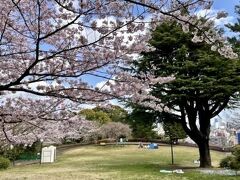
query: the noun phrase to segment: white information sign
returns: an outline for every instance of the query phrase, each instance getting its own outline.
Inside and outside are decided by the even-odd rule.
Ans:
[[[48,146],[50,147],[46,147],[42,148],[41,159],[41,163],[51,163],[55,161],[56,159],[56,147],[54,146]]]

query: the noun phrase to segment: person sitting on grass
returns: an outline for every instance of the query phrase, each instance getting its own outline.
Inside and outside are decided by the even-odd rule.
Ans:
[[[143,148],[143,143],[141,142],[139,142],[138,148]]]

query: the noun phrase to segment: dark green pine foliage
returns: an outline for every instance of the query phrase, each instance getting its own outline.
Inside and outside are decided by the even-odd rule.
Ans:
[[[157,137],[157,135],[155,131],[153,131],[154,127],[154,123],[156,123],[156,117],[154,113],[145,108],[134,105],[133,107],[132,105],[133,110],[129,115],[127,119],[128,122],[127,122],[130,126],[132,130],[132,134],[134,138],[139,138],[147,140],[150,140]]]
[[[150,71],[157,76],[175,76],[175,80],[169,83],[155,85],[151,93],[155,96],[161,99],[164,104],[178,113],[185,131],[190,138],[195,141],[199,148],[200,158],[200,167],[207,167],[211,166],[211,161],[209,147],[210,119],[216,116],[225,108],[232,103],[238,100],[240,85],[240,65],[238,60],[231,60],[219,55],[218,52],[211,51],[211,46],[203,42],[201,43],[193,43],[192,40],[193,35],[190,33],[184,33],[179,25],[174,22],[167,22],[160,25],[152,34],[152,38],[149,43],[152,46],[156,48],[153,52],[142,52],[143,58],[139,60],[134,64],[137,72],[148,72]]]
[[[235,36],[234,36],[230,38],[229,39],[229,40],[234,47],[236,52],[237,52],[239,56],[240,54],[240,33],[239,35],[240,31],[240,5],[239,5],[235,7],[235,12],[238,16],[237,18],[237,22],[233,24],[231,24],[225,25],[234,33],[236,33]]]
[[[180,121],[182,120],[177,116],[173,114],[165,112],[163,112],[158,116],[160,121],[161,122],[162,122],[164,132],[166,137],[170,139],[169,140],[173,142],[178,143],[178,140],[181,139],[187,138],[187,136],[184,130]]]

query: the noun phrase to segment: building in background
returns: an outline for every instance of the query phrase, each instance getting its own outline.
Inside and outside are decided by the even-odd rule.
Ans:
[[[211,127],[210,137],[210,141],[209,144],[213,146],[216,146],[224,148],[222,149],[234,146],[240,143],[237,138],[237,129],[231,126],[229,126],[229,124],[220,119],[215,119],[214,122]],[[239,137],[240,139],[240,134]]]
[[[162,123],[158,123],[154,124],[155,128],[153,129],[157,134],[157,135],[161,136],[159,135],[164,135],[165,133],[163,129],[163,127]]]

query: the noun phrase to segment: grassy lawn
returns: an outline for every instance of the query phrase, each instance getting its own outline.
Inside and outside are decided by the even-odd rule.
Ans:
[[[196,148],[184,147],[179,146],[174,148],[176,165],[172,166],[170,164],[171,160],[170,153],[170,148],[166,146],[162,146],[157,150],[138,149],[137,146],[130,146],[119,147],[113,146],[88,146],[76,147],[69,149],[58,155],[56,163],[40,165],[39,164],[18,166],[7,169],[9,170],[0,171],[0,179],[10,179],[49,180],[56,179],[69,180],[76,179],[83,180],[87,179],[94,180],[121,179],[119,180],[129,179],[138,180],[142,179],[153,180],[159,179],[164,180],[173,179],[171,180],[186,179],[217,179],[215,180],[224,179],[239,179],[239,177],[223,177],[216,175],[207,175],[199,173],[196,169],[197,166],[192,161],[198,159],[198,151]],[[226,155],[220,152],[212,151],[213,166],[217,167],[220,159]],[[185,173],[183,174],[164,174],[159,172],[160,169],[164,169],[168,170],[182,168]]]

